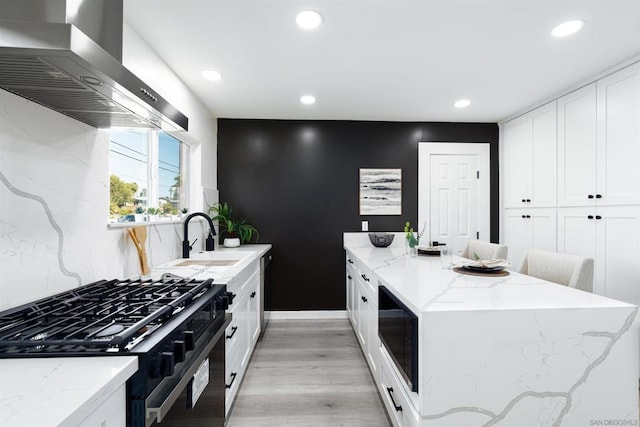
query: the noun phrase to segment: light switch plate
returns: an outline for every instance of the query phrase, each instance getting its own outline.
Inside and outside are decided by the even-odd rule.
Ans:
[[[362,231],[368,231],[368,221],[362,221]]]

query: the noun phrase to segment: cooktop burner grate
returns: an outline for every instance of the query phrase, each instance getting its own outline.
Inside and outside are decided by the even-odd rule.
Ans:
[[[198,281],[185,279],[173,279],[160,281],[142,280],[121,280],[101,281],[62,293],[0,313],[0,354],[64,352],[116,352],[127,351],[144,337],[148,336],[213,286],[213,280]]]

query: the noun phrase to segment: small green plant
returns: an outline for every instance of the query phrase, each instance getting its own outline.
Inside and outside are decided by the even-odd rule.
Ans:
[[[474,259],[477,261],[481,260],[480,259],[480,258],[476,252],[474,250],[473,255]]]
[[[137,206],[139,207],[136,207],[135,212],[137,214],[143,214],[145,213],[145,209],[141,206]]]
[[[154,207],[149,207],[148,210],[147,209],[149,215],[157,215],[159,213],[159,209]]]
[[[232,209],[227,202],[221,202],[209,208],[209,212],[212,216],[213,221],[218,221],[221,228],[229,238],[239,238],[242,243],[247,243],[255,236],[257,241],[259,237],[258,230],[243,218],[237,219],[231,216]]]
[[[413,228],[411,226],[409,220],[405,222],[404,230],[409,247],[413,248],[419,244],[420,239],[423,235],[425,231],[426,227],[426,223],[425,223],[421,232],[416,235]]]
[[[183,213],[181,214],[187,214],[188,212],[188,208],[184,207],[186,208],[182,208],[181,212]]]

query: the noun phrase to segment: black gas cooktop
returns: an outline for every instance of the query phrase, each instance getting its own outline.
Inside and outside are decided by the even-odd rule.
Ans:
[[[157,280],[104,280],[46,298],[0,313],[0,358],[30,354],[71,353],[125,353],[133,351],[138,344],[154,334],[163,325],[190,305],[214,286],[212,280],[199,281],[183,279]],[[225,287],[216,285],[223,293]]]

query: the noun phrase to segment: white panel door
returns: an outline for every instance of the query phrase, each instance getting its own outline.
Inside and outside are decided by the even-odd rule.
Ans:
[[[596,220],[597,226],[596,282],[605,288],[603,294],[608,297],[640,306],[640,206],[624,206],[622,207],[599,207],[597,213],[599,219]]]
[[[598,205],[627,205],[640,203],[640,64],[635,64],[597,81],[598,114],[598,125],[597,192],[602,198],[598,200]]]
[[[478,163],[476,155],[444,155],[431,155],[431,209],[429,226],[432,240],[443,242],[454,248],[462,248],[471,239],[476,239],[479,231],[478,224]]]
[[[503,192],[504,207],[511,208],[526,206],[526,200],[529,195],[529,186],[532,164],[532,148],[529,127],[528,117],[525,115],[512,120],[504,124],[501,129],[500,149],[502,156]]]
[[[557,190],[556,166],[557,146],[557,123],[556,102],[553,101],[536,109],[529,114],[531,125],[531,174],[527,201],[527,205],[533,207],[555,207]],[[524,178],[525,169],[519,173]]]
[[[555,252],[557,249],[557,213],[555,208],[533,208],[528,210],[528,219],[531,224],[531,248]]]
[[[581,206],[594,204],[595,199],[589,199],[588,195],[595,196],[596,192],[596,125],[596,87],[595,83],[573,92],[557,100],[558,110],[558,206]]]
[[[421,230],[426,223],[428,228],[420,243],[427,244],[432,241],[443,241],[455,251],[462,250],[469,239],[490,240],[490,184],[489,143],[452,143],[420,142],[418,152],[418,224],[414,226],[414,230]]]

